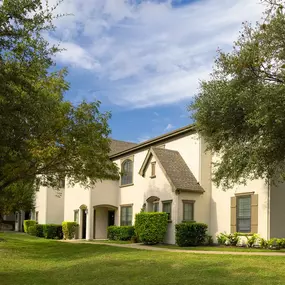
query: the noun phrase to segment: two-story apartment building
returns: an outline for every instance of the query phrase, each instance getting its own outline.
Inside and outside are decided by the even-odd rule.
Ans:
[[[88,239],[107,239],[107,227],[111,225],[134,225],[135,214],[142,210],[149,211],[163,211],[168,213],[169,221],[167,235],[164,242],[175,243],[175,224],[185,221],[194,221],[206,223],[209,228],[209,233],[215,237],[218,232],[232,232],[259,233],[263,238],[280,237],[285,237],[285,210],[283,210],[283,201],[285,201],[285,188],[283,184],[268,184],[262,180],[249,181],[246,185],[238,185],[233,189],[225,192],[215,186],[211,180],[212,169],[211,164],[217,158],[205,150],[205,142],[197,133],[194,126],[190,125],[138,144],[120,141],[112,140],[110,159],[119,166],[122,175],[120,181],[105,181],[99,182],[91,189],[85,189],[76,184],[73,188],[66,182],[61,195],[42,186],[37,195],[35,217],[39,223],[60,223],[64,220],[69,221],[77,221],[79,225],[79,238]]]

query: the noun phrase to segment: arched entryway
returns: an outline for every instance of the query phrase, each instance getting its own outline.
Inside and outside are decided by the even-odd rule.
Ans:
[[[158,209],[160,208],[160,199],[156,196],[151,196],[145,201],[147,202],[146,207],[146,211],[149,212],[158,212],[162,209]]]
[[[79,229],[80,233],[79,235],[81,239],[86,239],[87,222],[87,212],[88,210],[86,205],[82,205],[78,208],[80,208],[80,225]]]
[[[93,238],[96,239],[107,239],[107,230],[108,226],[111,226],[117,224],[117,218],[118,207],[112,205],[102,204],[101,205],[97,205],[93,207]]]

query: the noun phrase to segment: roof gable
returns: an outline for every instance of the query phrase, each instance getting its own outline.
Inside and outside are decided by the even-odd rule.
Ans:
[[[186,191],[203,193],[204,191],[200,184],[197,181],[195,177],[178,151],[160,148],[154,148],[152,147],[147,154],[139,172],[140,175],[144,176],[149,162],[153,155],[161,168],[169,182],[172,186],[174,190],[179,190]]]

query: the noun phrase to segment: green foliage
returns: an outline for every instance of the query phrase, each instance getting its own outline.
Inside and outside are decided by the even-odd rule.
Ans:
[[[254,26],[245,21],[239,37],[234,43],[234,49],[229,53],[219,51],[210,80],[201,82],[200,90],[194,102],[189,108],[196,123],[197,129],[206,141],[208,150],[218,154],[220,159],[214,164],[214,182],[225,189],[232,188],[235,183],[244,183],[249,179],[266,178],[274,178],[274,180],[284,180],[285,174],[285,102],[284,98],[285,88],[285,19],[284,6],[284,0],[268,1],[265,11],[262,21]]]
[[[212,246],[214,243],[213,237],[210,235],[206,235],[206,236],[204,244],[210,246]]]
[[[135,221],[135,232],[139,240],[145,244],[156,244],[162,242],[164,240],[167,229],[168,221],[168,217],[167,213],[155,212],[143,212],[136,214]]]
[[[133,226],[109,226],[107,230],[108,232],[108,238],[111,240],[119,240],[124,241],[131,240],[135,233],[135,230]]]
[[[100,101],[90,103],[84,102],[74,104],[64,100],[64,93],[70,88],[65,78],[67,74],[66,69],[58,70],[53,61],[60,50],[57,45],[50,45],[44,36],[55,31],[53,23],[56,8],[61,1],[54,6],[43,5],[41,0],[6,0],[1,2],[0,9],[0,119],[0,194],[10,185],[20,182],[25,183],[38,177],[43,185],[59,188],[59,182],[63,177],[67,177],[70,183],[78,183],[87,187],[93,185],[99,179],[119,179],[118,167],[109,160],[110,143],[109,136],[111,131],[108,125],[110,113],[100,113]]]
[[[253,247],[259,240],[259,236],[258,234],[254,234],[250,236],[246,236],[247,240],[247,247]]]
[[[62,239],[63,235],[62,232],[62,227],[61,225],[51,224],[44,224],[43,227],[43,234],[46,239]]]
[[[229,244],[232,246],[236,246],[238,243],[240,239],[238,233],[233,233],[235,234],[230,234],[227,236]]]
[[[76,233],[78,229],[78,224],[75,222],[71,222],[65,221],[63,222],[62,223],[62,230],[64,239],[71,239],[75,238]]]
[[[227,241],[228,240],[227,235],[226,233],[221,233],[216,236],[218,243],[218,244],[223,245],[225,245]]]
[[[44,237],[44,232],[43,231],[44,225],[42,224],[36,224],[36,236],[39,237]]]
[[[27,232],[29,235],[36,236],[37,234],[37,230],[36,225],[30,225],[27,230]]]
[[[201,223],[186,222],[182,222],[184,223],[177,224],[175,225],[176,231],[176,243],[177,245],[182,247],[189,246],[198,246],[203,244],[204,243],[207,236],[206,232],[207,232],[208,225]]]
[[[29,211],[34,208],[35,197],[36,189],[37,188],[33,180],[25,182],[19,181],[10,185],[11,186],[7,187],[2,191],[0,191],[0,220],[2,215],[9,214],[21,210],[25,211]]]
[[[260,247],[265,249],[266,248],[268,247],[268,243],[266,239],[262,238],[260,238],[259,241],[259,245]]]
[[[24,220],[24,232],[27,233],[28,233],[29,227],[31,226],[35,226],[36,225],[36,221],[34,220]]]

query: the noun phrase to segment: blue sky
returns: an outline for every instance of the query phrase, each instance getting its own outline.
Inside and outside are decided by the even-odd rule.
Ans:
[[[218,47],[227,51],[231,49],[233,42],[236,38],[241,27],[241,22],[246,20],[254,22],[260,18],[263,9],[258,0],[148,0],[66,0],[57,8],[56,13],[70,13],[74,15],[61,18],[55,21],[57,29],[54,33],[46,36],[51,43],[60,43],[66,50],[57,56],[56,61],[59,67],[68,67],[69,73],[68,77],[71,87],[65,97],[76,104],[83,99],[90,101],[97,99],[102,102],[101,109],[111,111],[112,117],[110,124],[112,131],[112,137],[117,139],[138,142],[145,140],[191,123],[188,112],[187,107],[197,92],[200,80],[207,80],[211,71],[215,54]],[[51,4],[58,0],[48,0]]]

